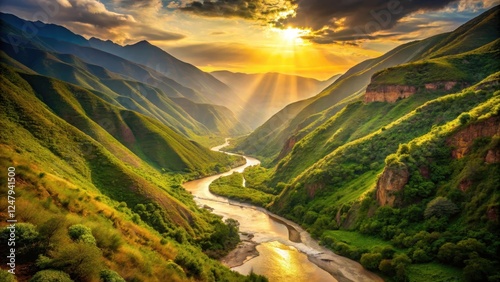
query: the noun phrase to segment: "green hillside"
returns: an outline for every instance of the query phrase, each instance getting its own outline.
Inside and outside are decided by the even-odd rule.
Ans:
[[[266,159],[272,159],[274,164],[278,161],[277,156],[283,156],[280,152],[284,147],[285,142],[291,139],[296,142],[340,110],[343,107],[337,107],[337,103],[340,103],[347,99],[362,95],[370,81],[372,75],[376,72],[392,66],[408,62],[423,53],[435,43],[446,35],[442,34],[425,40],[409,43],[396,48],[381,57],[365,61],[353,67],[332,84],[317,95],[311,98],[296,103],[295,108],[302,108],[297,113],[286,107],[252,133],[246,138],[238,142],[234,149]],[[299,133],[302,129],[307,131]],[[323,110],[324,112],[327,116],[322,115]]]
[[[240,160],[219,153],[211,152],[196,144],[186,140],[159,122],[139,114],[109,104],[88,90],[50,78],[21,72],[2,64],[0,71],[0,133],[1,167],[5,170],[11,166],[16,168],[16,199],[18,227],[17,235],[24,244],[18,250],[18,279],[27,279],[33,275],[42,277],[46,275],[69,276],[75,281],[94,281],[106,278],[146,281],[162,281],[166,277],[171,281],[253,281],[257,276],[245,277],[233,272],[207,256],[218,257],[234,246],[238,239],[234,226],[224,224],[218,217],[197,208],[191,196],[178,186],[181,180],[233,165]],[[159,169],[161,158],[168,158],[171,170],[189,168],[193,173],[166,173]],[[151,144],[145,144],[141,136],[151,136],[164,154],[147,151]],[[6,214],[7,202],[2,202],[0,210]],[[8,236],[8,230],[3,228],[0,237]],[[2,187],[7,187],[6,178],[2,178]],[[1,189],[1,195],[6,198],[7,190]]]
[[[237,140],[233,148],[262,157],[267,168],[261,191],[271,197],[277,195],[267,208],[300,224],[322,243],[337,253],[359,261],[366,268],[378,272],[389,281],[497,281],[499,276],[499,241],[498,201],[500,192],[498,184],[500,120],[499,95],[500,51],[497,31],[491,32],[498,21],[498,6],[452,32],[401,46],[380,58],[366,61],[354,67],[336,82],[312,99],[290,105],[250,135]],[[387,102],[366,102],[365,96],[403,95],[404,90],[412,94]],[[217,188],[220,194],[231,195],[232,188],[242,185],[222,178]],[[242,193],[240,199],[251,202],[266,197],[253,191]]]
[[[362,265],[385,276],[390,281],[448,281],[452,280],[479,281],[495,280],[498,275],[499,225],[497,214],[499,196],[499,163],[500,110],[499,71],[476,85],[457,93],[445,95],[416,95],[395,103],[351,103],[326,123],[294,145],[292,152],[273,169],[264,173],[268,178],[260,185],[266,187],[267,197],[273,197],[273,187],[279,191],[278,195],[267,208],[300,224],[325,245],[339,254],[360,261]],[[237,187],[242,184],[222,179],[216,188],[219,194],[231,196],[232,186]],[[266,193],[257,196],[249,191],[240,195],[240,199],[252,202],[266,198]]]
[[[97,95],[106,100],[113,99],[113,103],[117,103],[125,108],[136,111],[148,116],[152,117],[173,128],[185,137],[202,140],[201,136],[218,134],[226,136],[237,135],[249,131],[249,128],[244,126],[235,119],[232,112],[224,108],[210,105],[205,106],[215,109],[205,113],[204,119],[200,120],[198,109],[189,107],[184,109],[170,99],[162,90],[143,83],[126,79],[120,75],[109,71],[99,66],[86,63],[76,56],[47,52],[40,50],[16,46],[16,50],[6,43],[2,48],[6,53],[2,57],[3,61],[13,66],[19,66],[11,58],[16,59],[25,66],[41,74],[53,77],[88,88],[98,91]],[[223,120],[223,123],[212,124],[209,120]],[[209,129],[202,123],[207,123],[210,127]]]

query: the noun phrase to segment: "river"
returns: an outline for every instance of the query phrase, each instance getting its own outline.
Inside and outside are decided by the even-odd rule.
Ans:
[[[304,282],[384,281],[379,277],[364,269],[359,263],[337,255],[320,245],[305,231],[296,224],[290,221],[273,214],[262,208],[243,203],[232,201],[226,198],[214,195],[209,190],[210,183],[219,178],[237,172],[243,172],[245,168],[260,164],[259,160],[247,156],[243,156],[246,160],[246,164],[224,173],[184,183],[183,187],[192,193],[196,202],[201,206],[208,206],[213,209],[213,213],[228,218],[236,219],[240,224],[240,232],[253,234],[254,236],[251,240],[257,244],[257,250],[260,255],[247,260],[243,264],[232,269],[246,275],[251,271],[268,277],[270,282]],[[216,152],[229,144],[227,139],[225,144],[212,148]]]

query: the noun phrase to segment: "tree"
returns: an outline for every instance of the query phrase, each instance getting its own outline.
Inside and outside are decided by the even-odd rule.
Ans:
[[[455,214],[459,211],[458,207],[452,202],[448,199],[444,197],[436,197],[436,198],[429,202],[424,212],[424,217],[426,218],[430,218],[434,216],[438,217],[436,218],[446,217],[446,218]]]

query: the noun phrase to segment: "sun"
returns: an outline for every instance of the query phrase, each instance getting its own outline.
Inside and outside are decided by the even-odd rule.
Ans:
[[[309,30],[305,30],[298,28],[289,27],[285,29],[275,29],[279,34],[282,40],[283,41],[287,44],[292,45],[303,45],[304,41],[302,37],[310,33],[310,31]]]
[[[297,39],[300,38],[302,30],[295,28],[288,27],[288,28],[283,30],[282,33],[282,35],[285,40],[292,41]]]

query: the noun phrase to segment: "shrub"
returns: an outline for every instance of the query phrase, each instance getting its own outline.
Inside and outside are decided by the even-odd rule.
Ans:
[[[394,268],[391,260],[387,259],[382,259],[380,263],[378,269],[382,272],[389,275],[393,273],[394,272]]]
[[[43,270],[36,273],[29,281],[32,282],[71,282],[73,281],[68,274],[62,271],[49,269],[47,270]]]
[[[16,275],[13,275],[6,270],[2,269],[0,269],[0,281],[11,282],[16,282],[17,280],[15,276]]]
[[[90,228],[85,226],[81,224],[77,224],[69,227],[68,232],[69,235],[73,241],[78,241],[83,242],[89,244],[95,245],[96,241],[94,237]]]
[[[432,259],[424,250],[420,249],[416,249],[413,253],[412,258],[413,261],[417,263],[421,263],[430,261]]]
[[[382,261],[382,255],[379,253],[366,253],[361,256],[360,262],[364,268],[371,270],[375,270],[378,269],[379,266],[381,261]]]
[[[117,272],[110,270],[105,269],[107,270],[102,270],[100,273],[100,277],[102,282],[126,282],[126,280],[121,277]]]
[[[459,117],[459,120],[462,125],[464,125],[468,123],[471,119],[471,118],[470,114],[466,113],[462,113]]]
[[[99,273],[102,267],[101,258],[101,251],[95,246],[81,242],[73,243],[65,246],[57,252],[55,254],[51,267],[62,270],[71,275],[75,280],[82,281],[87,281],[92,280],[99,276]]]
[[[452,202],[448,199],[444,197],[437,197],[431,201],[427,204],[427,207],[424,212],[424,217],[426,218],[430,218],[434,216],[439,217],[437,218],[444,217],[448,217],[455,214],[459,211],[458,207]]]

